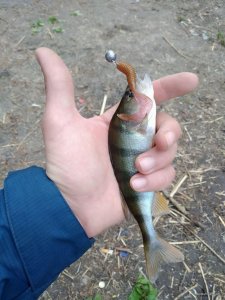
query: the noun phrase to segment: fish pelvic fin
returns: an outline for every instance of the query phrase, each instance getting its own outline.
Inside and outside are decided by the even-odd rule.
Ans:
[[[151,211],[152,209],[152,214],[154,217],[158,217],[163,215],[171,213],[168,205],[168,201],[163,195],[161,192],[157,192],[156,194],[155,192],[155,196],[153,201]]]
[[[168,263],[172,263],[181,262],[184,260],[184,255],[176,248],[164,240],[158,237],[155,241],[150,243],[150,245],[146,244],[146,246],[144,243],[144,247],[146,262],[146,267],[148,276],[150,281],[153,283],[155,282],[158,276],[159,269],[162,262]]]

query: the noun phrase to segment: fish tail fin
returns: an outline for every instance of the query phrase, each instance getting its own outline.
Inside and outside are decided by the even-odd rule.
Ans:
[[[152,242],[145,244],[144,243],[144,247],[146,262],[147,273],[150,281],[154,283],[156,280],[158,276],[159,269],[162,262],[169,263],[181,262],[185,259],[184,258],[183,254],[176,248],[164,240],[158,237],[157,238],[157,239],[152,241]]]

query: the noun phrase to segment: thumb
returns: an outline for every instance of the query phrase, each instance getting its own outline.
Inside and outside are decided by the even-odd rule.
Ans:
[[[62,121],[75,114],[79,114],[75,107],[74,98],[74,90],[72,78],[70,72],[60,57],[56,53],[51,50],[47,48],[38,48],[36,51],[36,57],[38,62],[41,67],[44,76],[46,92],[46,107],[45,111],[44,122],[58,120]]]

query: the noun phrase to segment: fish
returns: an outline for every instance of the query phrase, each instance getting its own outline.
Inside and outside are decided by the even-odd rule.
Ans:
[[[153,84],[148,74],[145,74],[143,79],[136,75],[134,67],[124,62],[116,62],[116,68],[127,77],[128,84],[117,109],[112,118],[109,127],[108,140],[109,150],[112,166],[120,189],[121,195],[125,202],[129,210],[136,220],[140,228],[143,241],[146,264],[146,268],[149,280],[153,283],[157,280],[160,267],[163,262],[170,263],[184,261],[184,256],[180,251],[160,237],[156,231],[153,224],[153,217],[160,216],[169,212],[169,208],[166,199],[153,191],[145,192],[138,192],[132,189],[130,182],[131,177],[137,173],[135,165],[135,161],[138,155],[150,149],[153,145],[156,128],[156,103],[154,97],[154,93]]]

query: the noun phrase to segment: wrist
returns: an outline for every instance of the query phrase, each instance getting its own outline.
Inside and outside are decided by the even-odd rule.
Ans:
[[[123,210],[121,205],[118,205],[116,201],[112,203],[111,207],[105,205],[99,201],[100,197],[95,196],[91,198],[77,198],[67,194],[61,191],[62,194],[69,207],[89,238],[95,237],[111,227],[122,222],[124,218]]]

